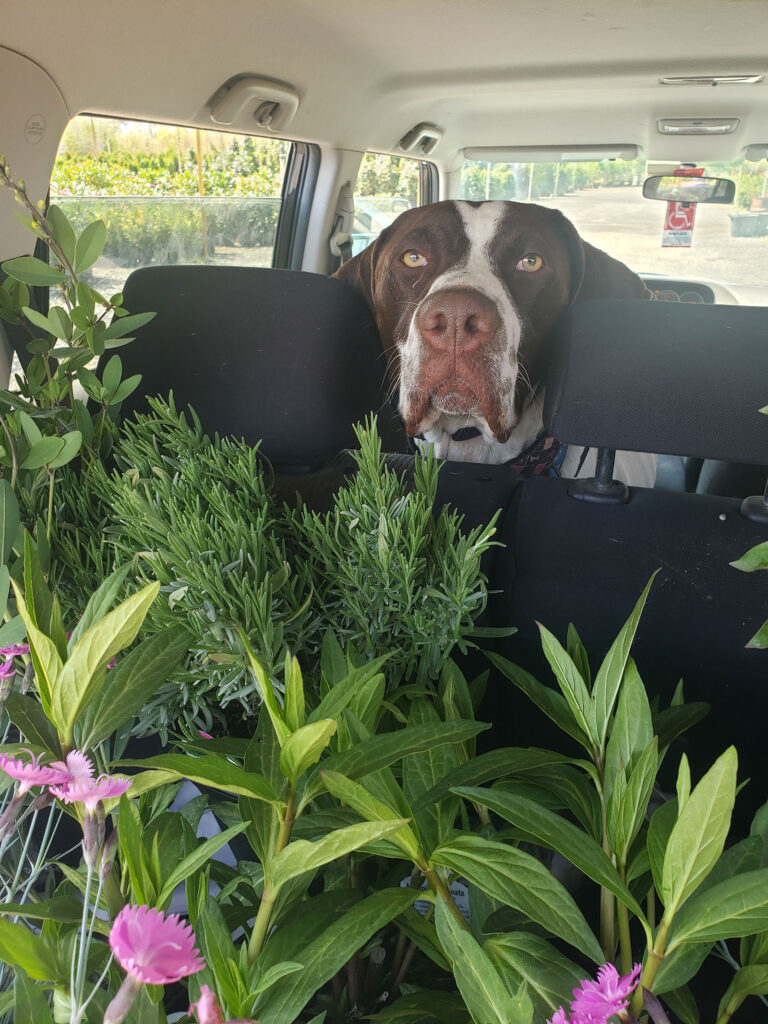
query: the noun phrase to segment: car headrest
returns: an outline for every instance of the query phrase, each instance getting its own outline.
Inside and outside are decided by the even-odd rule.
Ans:
[[[588,446],[768,464],[768,417],[758,411],[768,404],[768,308],[660,302],[607,300],[586,302],[569,307],[556,329],[545,400],[544,419],[547,430],[563,442]]]
[[[147,396],[173,394],[178,408],[191,404],[208,433],[231,434],[253,443],[262,440],[262,451],[276,467],[312,468],[344,448],[356,445],[353,425],[383,407],[385,362],[376,326],[364,300],[345,284],[320,274],[265,268],[206,266],[154,266],[133,271],[123,289],[125,307],[132,313],[154,311],[157,317],[138,331],[134,342],[120,351],[124,375],[142,373],[141,388],[123,403],[123,417],[142,407]],[[389,423],[385,408],[379,428]]]

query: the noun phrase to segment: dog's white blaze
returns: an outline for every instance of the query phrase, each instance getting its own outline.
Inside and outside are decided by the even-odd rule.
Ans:
[[[453,287],[471,287],[485,295],[496,305],[501,322],[495,345],[487,353],[487,374],[498,395],[504,419],[514,425],[514,395],[518,370],[517,355],[520,345],[522,330],[521,319],[502,281],[491,270],[490,251],[506,209],[504,202],[487,202],[474,206],[467,202],[457,201],[455,205],[461,217],[469,243],[467,254],[449,270],[435,278],[422,302],[436,292]],[[418,306],[414,311],[406,339],[401,348],[401,412],[408,420],[411,399],[420,379],[423,362],[429,356],[415,323]],[[430,407],[423,421],[423,431],[426,437],[435,444],[439,456],[444,457],[439,449],[445,446],[450,433],[462,426],[477,426],[485,434],[484,445],[491,441],[495,446],[488,424],[480,413],[456,417]],[[439,443],[436,435],[444,436]]]

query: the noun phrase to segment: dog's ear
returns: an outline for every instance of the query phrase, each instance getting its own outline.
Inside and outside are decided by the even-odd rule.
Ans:
[[[377,240],[368,246],[359,254],[346,261],[332,276],[353,288],[365,298],[371,310],[375,314],[374,301],[374,269],[375,263],[374,254],[377,244]]]
[[[584,270],[581,284],[571,301],[583,301],[589,299],[607,299],[611,298],[626,299],[648,299],[653,296],[640,277],[628,268],[625,264],[587,243],[582,241],[584,253]]]

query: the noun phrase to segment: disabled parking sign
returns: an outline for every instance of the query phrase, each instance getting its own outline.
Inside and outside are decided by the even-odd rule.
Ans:
[[[691,202],[669,201],[667,207],[662,238],[662,247],[691,247],[692,239],[695,216],[696,204]],[[677,176],[702,176],[705,168],[679,167],[672,173]]]

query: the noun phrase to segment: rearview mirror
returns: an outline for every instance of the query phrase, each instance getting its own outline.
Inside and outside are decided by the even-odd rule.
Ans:
[[[713,177],[699,177],[675,175],[659,175],[647,178],[643,184],[643,197],[651,199],[676,202],[726,204],[733,202],[735,192],[735,184],[732,180]]]

